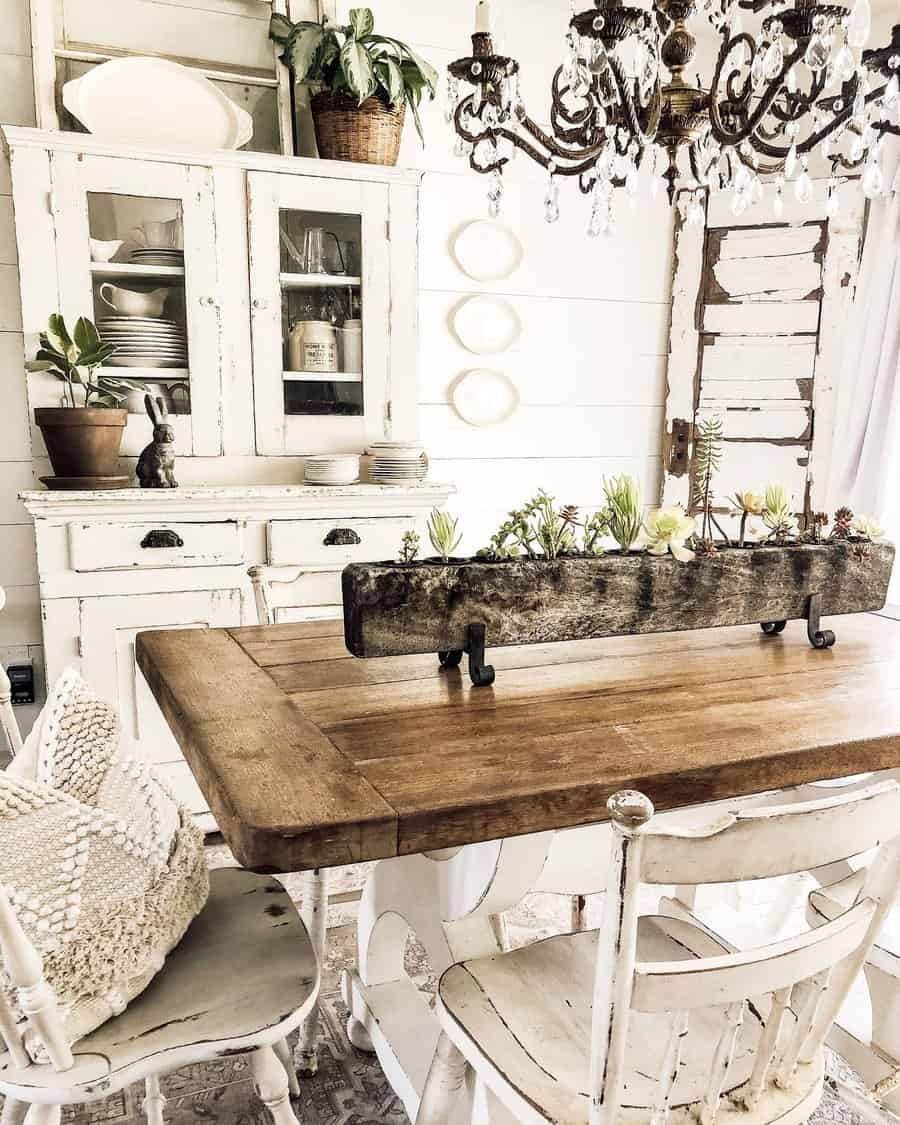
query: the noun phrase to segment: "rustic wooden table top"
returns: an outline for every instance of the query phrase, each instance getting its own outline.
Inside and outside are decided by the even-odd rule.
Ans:
[[[498,676],[492,688],[473,688],[464,669],[438,671],[436,655],[359,660],[347,655],[339,621],[213,630],[143,632],[137,639],[137,659],[234,853],[246,867],[284,872],[410,853],[604,819],[607,796],[624,787],[638,787],[664,808],[900,765],[900,622],[883,616],[859,615],[826,620],[838,635],[835,648],[819,652],[808,646],[802,622],[771,638],[752,626],[488,650]]]

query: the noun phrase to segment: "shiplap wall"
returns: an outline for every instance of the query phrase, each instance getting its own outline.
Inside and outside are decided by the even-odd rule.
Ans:
[[[40,672],[41,631],[33,532],[29,519],[16,497],[19,490],[33,486],[34,476],[32,465],[23,363],[23,348],[8,155],[0,150],[0,395],[0,583],[7,592],[7,606],[0,615],[0,654],[7,662],[30,657]],[[28,0],[4,0],[0,32],[0,121],[25,125],[34,124],[34,105],[31,69]]]

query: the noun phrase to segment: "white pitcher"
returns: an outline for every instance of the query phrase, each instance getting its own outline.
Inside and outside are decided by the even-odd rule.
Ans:
[[[99,287],[99,295],[102,301],[119,314],[127,316],[156,318],[161,316],[166,299],[169,293],[169,288],[161,288],[148,292],[140,292],[116,286],[106,281]]]

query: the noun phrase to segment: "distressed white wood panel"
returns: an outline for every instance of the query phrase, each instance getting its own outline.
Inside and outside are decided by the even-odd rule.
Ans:
[[[10,196],[0,196],[0,265],[14,265],[17,260],[15,238],[15,227],[12,200]]]
[[[9,157],[8,149],[4,146],[0,146],[0,195],[10,195],[12,192]]]
[[[725,438],[759,438],[808,440],[810,423],[810,408],[801,406],[789,409],[784,402],[759,402],[737,406],[733,403],[715,402],[710,401],[703,408],[722,417]]]
[[[709,304],[705,306],[703,317],[703,329],[707,332],[729,335],[779,335],[817,332],[819,316],[819,300],[782,303],[776,302],[749,302],[742,304]]]
[[[269,6],[253,0],[240,4],[223,5],[207,2],[181,5],[151,0],[117,0],[114,19],[110,19],[110,8],[94,0],[65,0],[65,29],[67,42],[114,48],[140,54],[162,54],[225,64],[238,68],[254,68],[264,71],[272,71],[272,55],[267,33]]]
[[[243,455],[252,453],[255,446],[253,419],[252,353],[249,328],[250,314],[250,270],[247,240],[239,235],[247,226],[246,177],[239,169],[219,167],[212,171],[216,265],[218,280],[218,312],[219,316],[222,446],[226,455]]]
[[[645,201],[635,211],[621,202],[617,209],[618,234],[613,238],[588,239],[584,235],[589,216],[589,202],[569,185],[561,193],[560,221],[549,225],[542,219],[544,188],[541,181],[526,183],[518,160],[505,186],[501,219],[518,237],[526,251],[519,269],[507,281],[474,284],[457,266],[450,253],[453,237],[469,221],[486,217],[486,178],[472,173],[460,178],[427,172],[423,180],[420,240],[420,289],[470,290],[561,297],[591,297],[624,302],[669,302],[671,281],[672,214],[665,200]]]
[[[514,381],[523,403],[621,403],[662,404],[665,392],[665,358],[668,315],[667,305],[626,304],[570,299],[551,300],[520,296],[509,299],[521,319],[521,338],[506,352],[492,356],[475,356],[461,345],[451,331],[453,313],[463,299],[457,293],[425,292],[420,295],[419,401],[423,403],[447,403],[453,385],[464,372],[480,367],[502,370]]]
[[[15,264],[0,265],[0,332],[19,333],[22,329],[22,322],[18,272]]]
[[[776,401],[782,403],[786,401],[810,401],[802,384],[809,381],[771,379],[765,380],[715,380],[704,377],[701,385],[700,410],[715,412],[718,403],[724,405],[737,402]]]
[[[762,228],[789,225],[801,226],[807,223],[826,220],[826,179],[813,178],[814,189],[812,199],[807,203],[801,203],[796,200],[793,190],[787,190],[784,194],[782,216],[774,216],[771,191],[767,192],[763,201],[737,217],[733,215],[731,208],[733,198],[731,192],[716,192],[711,194],[708,203],[708,224],[710,228]]]
[[[21,333],[1,332],[0,337],[0,369],[4,377],[3,407],[0,411],[0,462],[30,460],[31,454],[30,429],[26,377],[24,366],[24,342]]]
[[[30,458],[28,461],[14,462],[4,461],[0,470],[0,525],[30,524],[30,518],[22,505],[17,498],[19,491],[35,488],[35,479]],[[5,532],[4,527],[0,532],[0,539]]]
[[[813,293],[821,284],[821,265],[811,252],[805,254],[787,255],[776,257],[751,257],[720,260],[713,265],[714,279],[731,300],[755,297],[765,300],[764,294],[785,293],[798,293],[802,297]]]
[[[6,603],[0,617],[0,646],[27,644],[40,645],[42,637],[40,596],[38,586],[34,585],[5,586]]]
[[[0,586],[28,586],[36,583],[38,578],[35,550],[35,538],[33,526],[28,523],[2,527],[3,548],[0,552]]]
[[[412,185],[396,185],[391,188],[388,199],[391,241],[390,252],[390,297],[389,318],[390,360],[388,370],[386,395],[390,406],[389,437],[394,440],[411,440],[417,436],[416,396],[418,384],[416,363],[412,361],[418,342],[418,188]]]
[[[815,373],[816,343],[814,339],[786,337],[773,341],[765,337],[710,337],[705,339],[702,354],[702,383],[731,381],[756,383],[770,381],[812,379]]]
[[[805,445],[787,446],[770,442],[748,442],[744,443],[726,442],[723,447],[722,466],[716,480],[716,494],[718,498],[727,497],[738,491],[753,490],[761,493],[768,483],[782,483],[788,488],[801,509],[807,480],[809,451]]]
[[[771,258],[789,258],[809,252],[819,246],[822,240],[822,227],[817,224],[793,228],[729,229],[722,238],[719,247],[719,261],[760,257]]]
[[[529,458],[539,451],[542,457],[591,456],[642,456],[655,454],[660,446],[663,411],[661,407],[571,407],[564,405],[522,406],[508,423],[496,427],[474,428],[462,421],[450,406],[420,406],[420,432],[430,455],[436,458],[493,458],[500,457]]]
[[[8,54],[0,54],[0,121],[7,124],[24,125],[34,125],[35,117],[34,92],[32,78],[32,66],[30,57]]]

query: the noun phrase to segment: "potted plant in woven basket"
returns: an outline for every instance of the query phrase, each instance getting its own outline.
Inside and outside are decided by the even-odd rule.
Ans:
[[[95,370],[113,354],[115,347],[102,341],[93,322],[79,317],[71,336],[61,314],[49,316],[47,328],[40,336],[40,346],[35,359],[25,365],[31,372],[46,372],[65,384],[61,406],[35,408],[35,420],[42,432],[55,477],[41,478],[50,488],[87,489],[116,487],[127,482],[127,477],[120,477],[118,458],[122,436],[127,420],[127,411],[119,406],[134,385],[109,377],[95,377]]]
[[[397,164],[406,108],[409,104],[418,132],[423,137],[419,108],[425,90],[433,98],[438,72],[407,45],[397,40],[374,32],[374,16],[369,8],[351,9],[348,24],[338,24],[323,16],[322,22],[306,21],[293,22],[279,14],[272,14],[269,36],[283,47],[282,60],[291,69],[295,85],[307,85],[312,92],[310,101],[319,155],[323,158],[389,165]]]

